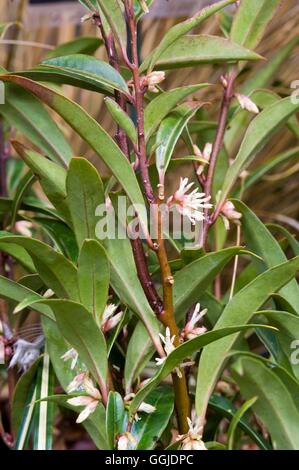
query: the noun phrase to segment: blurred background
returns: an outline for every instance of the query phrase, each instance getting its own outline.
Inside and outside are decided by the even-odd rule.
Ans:
[[[58,45],[80,36],[95,36],[99,33],[90,21],[81,23],[81,17],[87,12],[78,1],[50,0],[1,0],[0,15],[0,23],[18,21],[18,26],[12,25],[0,41],[1,53],[1,65],[11,70],[21,70],[38,64],[46,54]],[[245,201],[266,221],[278,221],[284,223],[295,230],[299,230],[298,217],[299,207],[298,198],[299,194],[298,175],[299,167],[297,158],[280,167],[274,173],[268,174],[250,190],[245,193]],[[271,87],[282,96],[288,96],[292,91],[290,87],[291,82],[299,79],[299,0],[283,0],[279,11],[270,26],[267,34],[257,51],[268,60],[293,38],[298,38],[297,46],[274,78]],[[212,3],[212,0],[155,0],[150,14],[146,16],[141,23],[140,32],[142,47],[140,52],[141,58],[146,56],[159,42],[167,30],[174,24],[191,15],[205,5]],[[208,82],[217,84],[223,70],[222,66],[203,66],[168,72],[165,87],[174,87],[192,83]],[[64,91],[67,95],[78,102],[101,123],[104,128],[113,134],[114,126],[104,105],[102,96],[88,91],[81,91],[76,88],[65,86]],[[254,162],[254,166],[263,162],[285,150],[296,146],[298,140],[285,127],[282,132],[272,141]],[[73,147],[74,155],[86,155],[94,164],[99,165],[98,160],[79,138],[68,128],[64,128]],[[209,119],[215,119],[218,115],[220,86],[215,86],[202,93],[204,99],[212,102],[209,112]],[[216,15],[201,26],[197,32],[208,34],[221,34],[221,24],[225,20]],[[252,76],[264,64],[261,62],[246,70],[239,81],[240,85],[248,76]],[[104,47],[100,47],[95,54],[99,59],[105,59]],[[237,140],[233,153],[230,157],[234,157],[239,145]],[[185,168],[184,175],[188,176],[189,169]],[[56,116],[57,121],[63,125]]]

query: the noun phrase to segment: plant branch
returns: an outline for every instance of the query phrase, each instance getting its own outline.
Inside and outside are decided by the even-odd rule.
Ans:
[[[227,121],[230,104],[233,96],[233,89],[236,76],[236,72],[234,70],[223,79],[224,91],[220,111],[217,130],[209,165],[208,172],[204,188],[206,196],[211,196],[215,170],[219,154],[222,148],[223,144]],[[205,214],[205,221],[203,231],[203,247],[206,243],[209,229],[216,219],[214,213],[212,217],[209,217],[208,209],[205,209],[204,216]]]

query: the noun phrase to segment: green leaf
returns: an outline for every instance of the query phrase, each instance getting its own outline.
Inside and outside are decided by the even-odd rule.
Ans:
[[[294,277],[299,268],[299,257],[279,265],[263,273],[257,277],[234,296],[229,302],[224,310],[215,327],[215,332],[219,328],[225,328],[237,324],[243,324],[249,322],[254,312],[258,310],[274,292],[278,291]],[[209,398],[211,394],[219,374],[223,367],[227,355],[239,335],[234,335],[229,338],[222,339],[211,347],[206,347],[201,356],[198,371],[198,384],[196,392],[196,408],[199,416],[204,419]]]
[[[161,348],[159,337],[159,331],[160,325],[146,298],[138,277],[131,246],[128,239],[107,239],[104,244],[111,267],[111,284],[115,292],[121,301],[141,319],[147,330],[152,342],[158,350]]]
[[[50,158],[54,161],[66,167],[72,155],[72,150],[61,131],[40,102],[33,96],[27,93],[23,90],[11,84],[7,84],[5,91],[5,104],[0,106],[0,113],[9,123],[9,124],[17,129]]]
[[[259,180],[267,173],[291,159],[297,159],[299,156],[299,147],[296,147],[289,150],[283,152],[263,163],[256,168],[252,171],[251,171],[249,176],[247,176],[243,183],[243,192],[249,188]],[[235,193],[239,192],[236,189]]]
[[[46,401],[42,401],[35,404],[33,428],[34,432],[33,441],[33,450],[52,450],[53,430],[54,404]],[[45,350],[42,363],[39,368],[36,385],[36,392],[35,399],[40,400],[48,396],[53,394],[54,388],[54,375],[49,356]]]
[[[176,318],[178,322],[184,318],[184,316],[190,307],[195,303],[199,301],[200,297],[210,284],[215,277],[232,258],[240,253],[242,249],[238,247],[233,247],[222,250],[218,252],[210,253],[192,262],[179,271],[174,276],[174,281],[173,294]]]
[[[28,166],[39,181],[45,193],[49,200],[66,219],[69,219],[69,210],[66,201],[66,191],[65,187],[66,175],[66,170],[57,164],[48,160],[48,159],[36,152],[27,148],[17,141],[12,141],[14,148]]]
[[[131,119],[128,115],[115,100],[111,99],[110,97],[105,98],[105,103],[108,109],[114,120],[120,128],[124,130],[126,134],[134,144],[137,144],[138,139],[135,125]]]
[[[225,0],[216,3],[218,4],[204,8],[198,12],[191,18],[174,26],[167,31],[159,45],[153,52],[147,61],[148,65],[148,72],[152,71],[156,63],[163,53],[174,43],[181,37],[183,36],[194,28],[195,28],[212,15],[221,9],[230,4],[234,2],[234,0]],[[141,70],[144,71],[147,67],[144,62],[141,66]]]
[[[201,335],[180,345],[166,357],[166,359],[155,374],[138,392],[134,398],[130,406],[130,415],[132,416],[137,410],[141,403],[149,393],[149,392],[155,388],[157,384],[167,377],[173,370],[181,364],[186,357],[189,357],[211,343],[215,342],[227,336],[233,335],[237,332],[243,331],[254,326],[252,325],[241,326],[237,326],[215,330]]]
[[[111,66],[107,63],[91,56],[82,54],[74,54],[70,55],[44,60],[41,65],[32,70],[21,72],[24,76],[42,81],[47,77],[47,81],[52,81],[81,87],[102,93],[108,92],[112,94],[116,90],[124,93],[128,93],[128,88],[126,82],[118,72]]]
[[[103,160],[123,187],[132,203],[136,206],[136,210],[139,216],[141,225],[147,234],[147,218],[140,207],[144,208],[144,200],[134,172],[129,162],[117,145],[101,126],[78,105],[59,93],[43,85],[38,84],[26,78],[14,75],[1,75],[0,79],[4,81],[13,81],[34,94],[47,104],[65,119],[71,126],[93,149]]]
[[[35,382],[37,371],[42,359],[42,355],[32,364],[28,370],[21,375],[16,385],[13,396],[12,401],[12,423],[14,432],[17,434],[20,430],[24,410],[25,410],[28,405],[28,399],[32,394],[32,386]]]
[[[57,296],[64,298],[70,298],[74,300],[79,300],[77,277],[77,269],[69,260],[46,244],[36,239],[13,235],[11,235],[6,232],[0,232],[0,242],[17,244],[26,250],[31,257],[38,273],[46,285],[55,292]]]
[[[232,420],[235,415],[238,411],[235,407],[233,403],[224,396],[214,394],[216,395],[212,395],[209,401],[209,407],[213,410],[219,413],[227,419]],[[259,435],[243,415],[238,421],[238,426],[258,445],[260,449],[264,450],[268,450],[271,448],[268,442],[264,439],[262,435]]]
[[[278,70],[288,57],[289,57],[293,50],[299,42],[299,35],[290,40],[285,46],[278,48],[277,52],[270,58],[266,64],[264,64],[260,70],[254,72],[254,75],[246,81],[244,85],[242,86],[241,91],[243,94],[248,95],[255,89],[264,88],[272,84],[273,81],[277,75]]]
[[[81,249],[78,262],[78,280],[81,303],[92,313],[95,320],[100,323],[108,298],[109,282],[109,264],[105,250],[102,247],[96,240],[85,240]]]
[[[126,394],[130,393],[132,389],[132,386],[137,378],[152,356],[154,352],[152,341],[149,335],[147,330],[144,325],[143,322],[139,321],[136,326],[132,335],[130,339],[126,353],[125,368],[124,374],[125,382],[125,386]]]
[[[45,59],[52,59],[63,56],[67,56],[73,54],[86,54],[91,55],[104,43],[100,38],[92,37],[80,37],[70,41],[62,44],[57,47],[53,50],[48,52],[45,57]]]
[[[289,119],[289,118],[299,110],[299,104],[295,105],[290,96],[271,105],[262,111],[251,123],[248,128],[239,151],[233,163],[228,170],[222,188],[221,199],[218,205],[222,205],[225,201],[232,187],[236,181],[240,173],[249,166],[258,152],[264,147],[269,140]]]
[[[254,49],[259,43],[269,23],[273,17],[280,4],[280,0],[242,0],[233,21],[231,32],[231,39],[235,42],[250,49]]]
[[[65,338],[78,353],[81,359],[101,387],[105,389],[108,369],[107,362],[107,351],[105,339],[102,332],[96,323],[91,314],[87,311],[83,305],[70,301],[57,299],[47,300],[42,301],[51,308],[55,315],[56,321],[59,329]]]
[[[195,103],[197,102],[186,105],[182,105],[176,109],[162,121],[162,122],[157,133],[156,140],[158,146],[156,152],[156,166],[160,177],[160,181],[164,182],[164,177],[166,172],[176,145],[184,129],[189,121],[195,114],[202,105],[202,103]]]
[[[276,335],[278,341],[290,365],[290,367],[293,371],[295,377],[299,380],[299,366],[295,362],[291,360],[292,353],[294,352],[292,348],[292,343],[298,339],[299,323],[299,318],[296,316],[288,312],[279,311],[275,310],[258,311],[257,314],[262,316],[263,319],[267,319],[271,325],[277,327],[278,331]]]
[[[233,450],[234,447],[235,433],[237,429],[239,422],[243,416],[253,404],[257,401],[258,397],[253,397],[245,402],[238,410],[235,414],[230,424],[228,431],[227,439],[228,443],[227,444],[228,450]]]
[[[233,200],[236,208],[242,215],[242,227],[248,248],[253,251],[261,257],[263,261],[262,262],[258,261],[258,265],[263,271],[268,268],[271,268],[288,260],[279,244],[266,227],[252,211],[241,201]],[[299,316],[299,287],[295,279],[294,279],[280,290],[280,294],[286,297],[288,301]]]
[[[116,441],[117,436],[125,432],[125,412],[123,400],[120,394],[117,392],[110,391],[109,393],[107,406],[106,411],[106,432],[109,444],[109,447],[112,451],[115,447]]]
[[[164,70],[195,66],[202,64],[208,64],[235,63],[239,61],[252,61],[261,60],[261,56],[227,39],[218,36],[202,35],[188,35],[178,39],[161,54],[154,67],[159,70]],[[142,69],[148,68],[150,59],[146,59],[142,65]]]
[[[0,275],[0,297],[6,299],[14,301],[19,303],[26,299],[30,298],[36,302],[40,300],[42,301],[44,298],[30,289],[12,280],[6,278]],[[40,303],[34,303],[34,310],[49,318],[53,319],[54,317],[51,309],[47,306]]]
[[[132,434],[137,441],[136,450],[152,450],[168,424],[173,412],[174,406],[174,396],[173,389],[168,386],[159,386],[147,396],[146,402],[156,408],[154,412],[149,414],[143,413],[138,413],[140,420],[133,423],[132,430]]]
[[[205,83],[204,84],[188,86],[175,89],[162,93],[156,97],[149,103],[145,109],[145,113],[144,117],[145,123],[145,134],[147,141],[158,127],[161,122],[174,107],[181,101],[189,95],[194,93],[200,89],[209,85]]]
[[[96,212],[97,207],[105,203],[105,199],[102,181],[98,172],[93,165],[84,158],[73,158],[70,164],[66,179],[67,202],[69,207],[73,226],[79,248],[81,247],[85,239],[92,239],[96,238],[95,229],[97,221]]]
[[[275,374],[271,369],[263,364],[257,359],[247,357],[243,358],[241,357],[233,369],[233,375],[239,386],[242,394],[246,399],[255,395],[259,397],[257,401],[253,406],[254,411],[270,432],[274,449],[279,450],[294,450],[299,448],[299,438],[297,430],[299,425],[299,417],[298,408],[296,407],[288,390],[284,384]]]

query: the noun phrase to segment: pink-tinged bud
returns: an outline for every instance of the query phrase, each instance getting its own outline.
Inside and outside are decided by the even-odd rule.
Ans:
[[[244,109],[254,114],[259,114],[259,109],[255,103],[247,96],[242,94],[236,93],[235,92],[235,97],[237,98],[242,109]]]
[[[241,219],[242,215],[241,213],[236,211],[234,204],[230,201],[226,201],[221,210],[221,213],[230,220],[232,221],[236,221],[240,219]]]
[[[32,233],[31,230],[33,226],[33,225],[31,222],[23,220],[16,222],[15,227],[16,231],[20,234],[27,237],[32,237]]]
[[[149,91],[153,92],[154,93],[158,93],[159,89],[155,86],[165,80],[165,72],[163,71],[154,71],[147,75],[148,76],[143,77],[142,82],[144,86],[148,86]]]

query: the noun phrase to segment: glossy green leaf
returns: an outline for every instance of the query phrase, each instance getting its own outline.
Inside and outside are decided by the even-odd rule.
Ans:
[[[27,287],[20,284],[12,280],[6,278],[0,275],[0,297],[6,299],[14,301],[18,303],[18,304],[24,300],[29,298],[35,301],[33,310],[35,310],[43,315],[52,319],[54,318],[52,311],[49,307],[40,303],[35,303],[41,300],[41,302],[44,298]]]
[[[221,198],[219,204],[223,204],[233,186],[242,170],[246,169],[253,160],[256,155],[266,144],[273,135],[275,133],[289,120],[289,118],[299,110],[299,104],[294,104],[292,98],[287,97],[271,105],[265,109],[255,118],[253,120],[249,126],[239,151],[233,163],[228,170],[223,184]]]
[[[105,103],[108,109],[114,120],[119,126],[120,128],[124,130],[126,134],[134,144],[137,144],[138,139],[137,135],[136,126],[128,115],[121,107],[116,101],[108,97],[109,98],[105,98]]]
[[[266,227],[252,211],[241,201],[234,200],[235,207],[242,213],[242,227],[248,248],[253,251],[261,257],[264,261],[258,263],[262,270],[273,267],[288,260],[287,259],[279,244]],[[280,294],[286,297],[288,301],[299,316],[299,287],[295,279],[294,279],[280,290]]]
[[[103,160],[110,169],[116,178],[122,185],[132,203],[136,205],[136,210],[139,216],[141,224],[146,234],[147,228],[147,221],[144,212],[139,208],[144,206],[144,200],[134,172],[126,156],[122,153],[117,145],[101,126],[78,105],[59,93],[43,85],[41,85],[23,77],[10,75],[1,75],[1,80],[6,81],[14,81],[38,97],[52,108],[66,120],[70,125],[93,149]]]
[[[74,54],[70,55],[44,60],[42,64],[30,70],[18,72],[21,75],[39,81],[45,81],[62,84],[66,84],[101,93],[112,94],[117,90],[124,93],[128,93],[128,88],[126,82],[118,72],[111,66],[107,63],[91,56],[82,54]]]
[[[279,290],[291,280],[299,269],[299,257],[270,269],[257,277],[234,296],[229,302],[224,310],[215,327],[215,332],[219,328],[225,328],[237,324],[243,324],[248,322],[255,311],[259,309],[273,293]],[[238,335],[234,335],[229,338],[222,339],[211,347],[206,347],[201,356],[198,371],[198,382],[196,393],[196,408],[199,416],[204,419],[209,398],[212,392],[217,379],[222,369],[226,359],[226,355],[232,347]]]
[[[231,401],[222,395],[213,394],[209,401],[209,407],[226,418],[232,420],[238,410]],[[269,443],[260,435],[248,421],[243,415],[238,421],[238,426],[258,445],[261,450],[268,450],[271,448]]]
[[[235,414],[230,424],[228,431],[227,439],[228,443],[227,444],[228,450],[233,450],[234,446],[235,434],[240,420],[243,416],[248,410],[248,409],[252,407],[255,402],[257,401],[258,397],[253,397],[245,402],[238,410]]]
[[[66,201],[66,190],[65,186],[66,176],[66,170],[57,164],[49,160],[38,153],[25,147],[20,142],[13,141],[14,148],[31,170],[40,183],[45,193],[49,200],[66,219],[69,219],[69,210]]]
[[[106,432],[109,444],[109,447],[112,451],[115,447],[117,436],[125,432],[125,412],[124,403],[121,395],[117,392],[110,391],[108,398],[106,413]]]
[[[105,387],[108,367],[107,364],[107,352],[105,339],[101,330],[98,326],[90,313],[86,310],[84,306],[75,302],[64,300],[52,299],[54,300],[43,300],[44,303],[49,306],[54,313],[58,327],[65,338],[78,352],[80,357],[97,382],[103,387]]]
[[[256,61],[261,59],[261,56],[227,39],[221,37],[206,35],[188,35],[178,39],[161,54],[154,67],[159,70],[164,70],[195,66],[202,64],[208,64],[235,63],[239,61]],[[150,59],[146,59],[142,66],[143,69],[148,68]]]
[[[92,37],[85,37],[83,36],[62,44],[57,47],[53,50],[48,52],[45,57],[46,60],[51,59],[63,56],[74,54],[86,54],[91,55],[104,43],[100,38]]]
[[[17,129],[50,158],[56,162],[66,166],[72,155],[72,150],[61,131],[44,107],[37,99],[20,88],[10,84],[5,88],[5,104],[0,106],[0,114],[8,121],[10,125]]]
[[[106,253],[102,246],[95,240],[85,240],[81,249],[78,262],[78,280],[81,303],[92,313],[95,320],[100,322],[108,299],[109,281],[109,264]]]
[[[77,277],[77,269],[69,260],[48,245],[36,239],[13,235],[8,235],[7,232],[1,232],[1,236],[0,240],[4,243],[11,243],[19,245],[26,250],[33,260],[36,269],[44,283],[57,294],[57,296],[64,298],[70,298],[74,300],[79,300]]]
[[[277,10],[280,4],[280,0],[242,0],[233,21],[230,38],[235,42],[251,49],[254,49],[258,44],[262,38],[267,27]]]
[[[299,448],[299,438],[297,430],[299,425],[299,412],[288,390],[284,384],[275,374],[270,368],[265,366],[257,359],[248,357],[244,358],[241,357],[233,369],[233,375],[239,386],[242,394],[246,399],[255,395],[259,397],[253,407],[255,412],[270,432],[274,449],[279,450],[294,450]]]
[[[145,131],[146,139],[148,140],[158,127],[162,121],[168,114],[177,104],[188,96],[194,93],[200,89],[209,85],[205,83],[204,84],[196,85],[189,86],[175,89],[162,93],[155,98],[146,106],[144,120],[145,118]]]
[[[174,396],[173,389],[168,386],[159,386],[148,395],[145,402],[157,408],[154,412],[149,414],[143,413],[137,413],[140,419],[139,421],[135,421],[132,427],[132,434],[137,442],[136,450],[149,450],[153,449],[167,425],[172,415],[174,407]]]
[[[231,3],[235,0],[222,0],[215,5],[209,6],[203,9],[198,12],[191,18],[174,26],[167,31],[159,45],[153,52],[149,59],[147,59],[148,65],[148,71],[151,71],[162,54],[174,43],[181,37],[186,34],[194,28],[198,27],[201,23],[218,11]],[[141,65],[141,69],[143,72],[146,68],[145,62]]]
[[[156,166],[162,183],[176,145],[184,129],[189,121],[195,114],[202,104],[194,102],[194,106],[192,103],[188,105],[182,105],[176,109],[168,116],[163,120],[157,132],[156,141],[158,145],[156,152]]]
[[[92,239],[96,238],[95,229],[98,219],[96,216],[96,211],[97,207],[105,203],[103,185],[99,174],[95,167],[84,158],[72,158],[67,175],[66,181],[67,201],[71,215],[72,223],[79,248],[81,247],[85,239]]]
[[[13,396],[12,401],[12,423],[14,431],[16,434],[19,432],[22,421],[23,412],[28,404],[28,398],[32,392],[32,386],[35,382],[36,377],[38,368],[42,360],[42,357],[40,357],[32,364],[28,370],[21,375],[16,385]]]
[[[53,436],[54,403],[46,401],[42,401],[35,404],[33,422],[33,450],[52,450]],[[53,394],[54,388],[54,375],[53,370],[48,353],[45,351],[42,362],[39,368],[37,378],[35,400],[41,400],[46,397]]]
[[[149,393],[152,390],[156,387],[156,385],[169,375],[172,371],[182,363],[184,359],[191,356],[196,352],[197,352],[211,343],[217,343],[221,339],[233,335],[237,332],[243,331],[253,326],[253,325],[237,326],[215,330],[201,335],[182,344],[169,354],[154,376],[140,389],[134,398],[130,406],[130,414],[133,415],[141,403]]]

